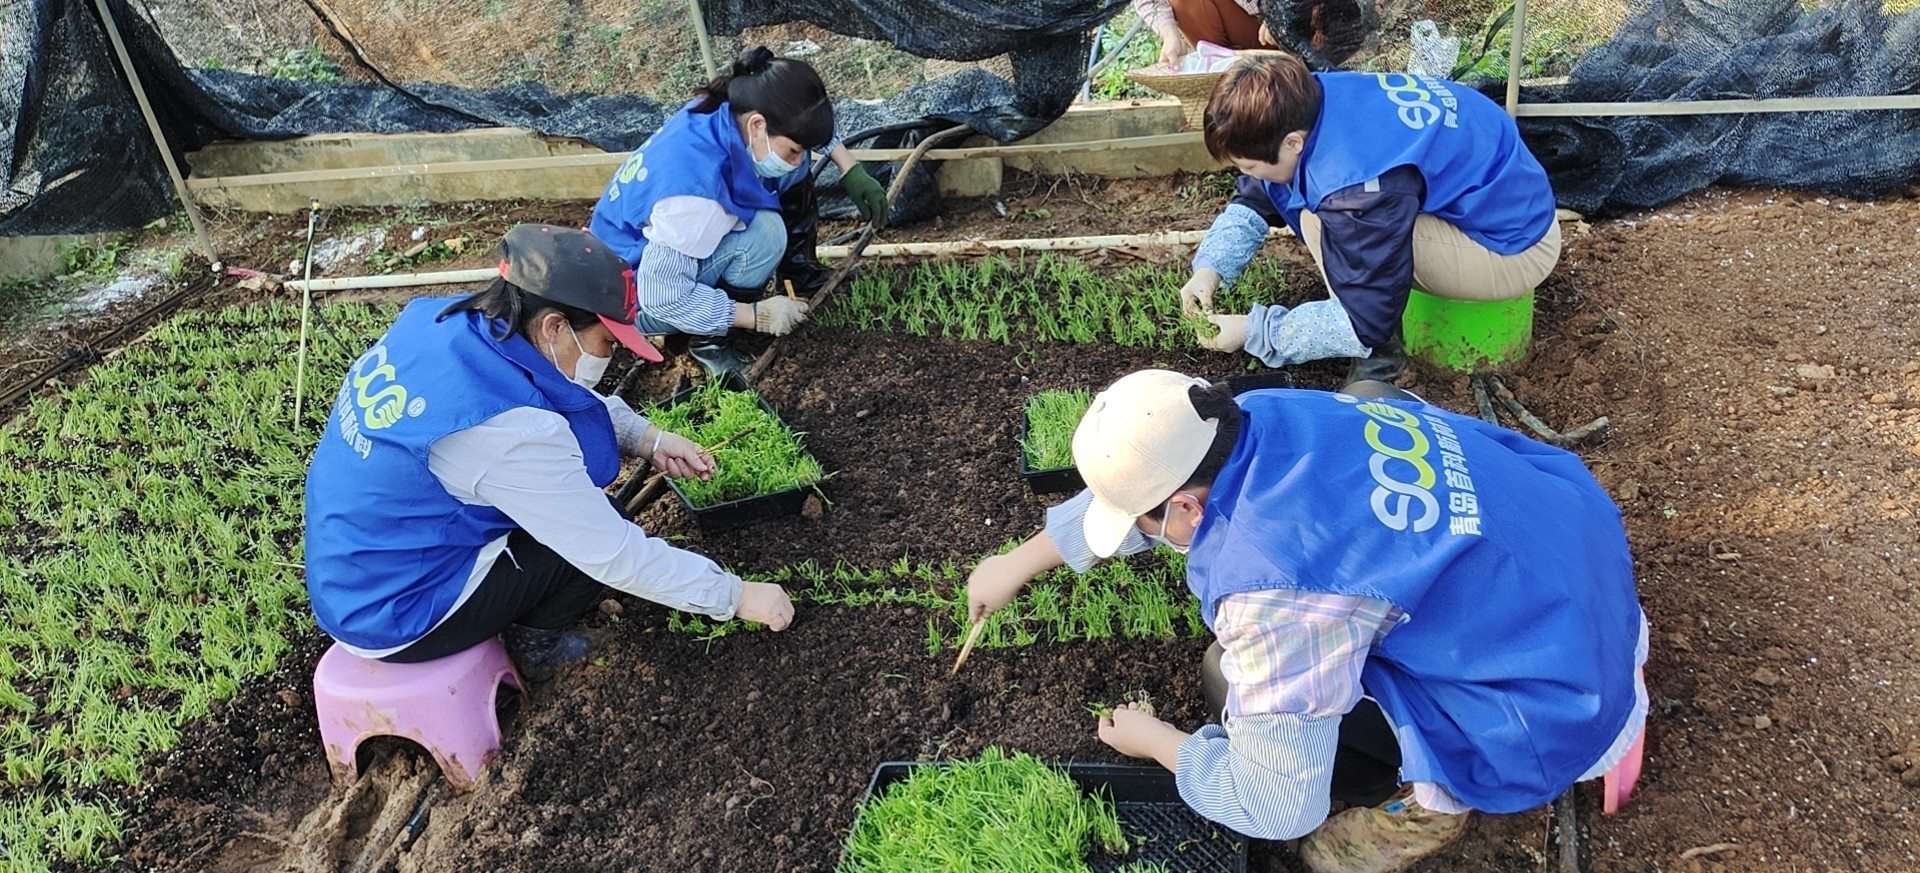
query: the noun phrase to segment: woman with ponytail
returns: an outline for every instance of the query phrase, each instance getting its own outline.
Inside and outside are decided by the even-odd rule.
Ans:
[[[766,296],[766,285],[776,270],[805,290],[814,284],[811,155],[825,150],[842,171],[846,191],[867,219],[884,223],[887,206],[883,190],[835,138],[833,106],[815,69],[801,61],[776,57],[761,46],[742,54],[729,71],[706,86],[621,165],[594,210],[589,230],[634,268],[638,294],[637,328],[647,334],[686,334],[698,337],[689,353],[711,372],[742,370],[746,360],[723,341],[730,328],[745,328],[777,336],[790,332],[807,317],[806,303],[782,295]]]

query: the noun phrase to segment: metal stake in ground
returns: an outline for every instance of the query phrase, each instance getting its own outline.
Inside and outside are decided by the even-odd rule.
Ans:
[[[295,401],[293,422],[295,429],[299,427],[303,410],[304,373],[308,341],[308,331],[312,305],[311,279],[313,242],[319,205],[317,200],[310,200],[305,251],[302,265],[305,278],[303,285],[303,296],[296,368]]]

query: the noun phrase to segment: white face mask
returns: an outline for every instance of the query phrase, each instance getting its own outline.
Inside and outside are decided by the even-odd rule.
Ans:
[[[799,163],[790,163],[775,153],[771,146],[770,136],[763,129],[761,136],[766,145],[767,153],[763,156],[757,157],[755,163],[755,173],[763,178],[775,179],[783,177],[799,169]]]
[[[1164,546],[1182,555],[1188,554],[1192,544],[1176,544],[1166,537],[1167,526],[1170,520],[1171,500],[1171,495],[1167,503],[1162,506],[1162,521],[1159,532],[1155,534],[1144,534],[1149,540],[1158,545]]]
[[[573,374],[569,380],[591,391],[601,380],[611,362],[611,357],[597,356],[587,353],[575,330],[569,325],[567,326],[579,352]],[[558,368],[557,355],[549,344],[548,354]]]

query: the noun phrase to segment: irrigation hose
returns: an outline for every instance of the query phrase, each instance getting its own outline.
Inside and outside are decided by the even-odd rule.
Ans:
[[[1127,46],[1144,27],[1145,20],[1136,16],[1134,24],[1129,28],[1110,52],[1101,60],[1088,70],[1087,77],[1089,83],[1122,54]]]
[[[4,409],[49,381],[69,371],[86,365],[100,358],[99,348],[114,346],[131,333],[144,329],[154,321],[178,308],[190,297],[202,293],[215,284],[215,277],[208,275],[191,283],[178,292],[133,315],[114,330],[90,342],[85,346],[76,346],[69,349],[55,362],[34,375],[17,383],[0,393],[0,409]]]

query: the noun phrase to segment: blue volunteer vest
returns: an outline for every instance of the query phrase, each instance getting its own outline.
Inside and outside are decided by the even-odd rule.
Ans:
[[[588,230],[628,263],[637,267],[648,240],[643,233],[651,218],[656,202],[673,196],[693,196],[715,201],[737,219],[750,222],[755,211],[780,209],[778,195],[754,171],[754,159],[740,135],[729,104],[723,103],[712,113],[695,113],[686,107],[673,116],[620,166],[594,210]]]
[[[1298,235],[1300,210],[1316,211],[1327,196],[1342,189],[1366,183],[1397,167],[1411,165],[1424,177],[1426,192],[1421,211],[1450,223],[1493,252],[1505,255],[1521,253],[1543,239],[1555,219],[1556,203],[1545,170],[1522,142],[1517,126],[1501,107],[1471,87],[1430,77],[1399,73],[1332,72],[1314,74],[1324,90],[1321,111],[1311,130],[1291,184],[1263,183],[1269,197]]]
[[[440,320],[438,316],[455,298],[420,298],[408,304],[384,337],[355,363],[341,387],[305,479],[306,583],[318,624],[335,639],[365,649],[385,649],[417,640],[448,612],[462,590],[483,545],[517,528],[508,517],[492,507],[464,504],[449,494],[428,469],[428,449],[439,439],[514,408],[533,407],[563,414],[580,446],[591,480],[604,488],[619,471],[618,447],[606,407],[593,393],[573,383],[518,333],[504,342],[493,338],[485,316],[467,310]]]
[[[1245,413],[1238,445],[1213,484],[1188,562],[1188,579],[1210,627],[1222,597],[1245,591],[1288,589],[1376,598],[1396,604],[1408,617],[1370,651],[1361,682],[1392,722],[1401,748],[1403,780],[1436,782],[1475,810],[1514,813],[1551,801],[1600,759],[1626,724],[1635,703],[1635,654],[1640,618],[1626,538],[1617,508],[1576,456],[1484,422],[1413,401],[1358,401],[1345,395],[1295,390],[1260,390],[1236,398]]]

